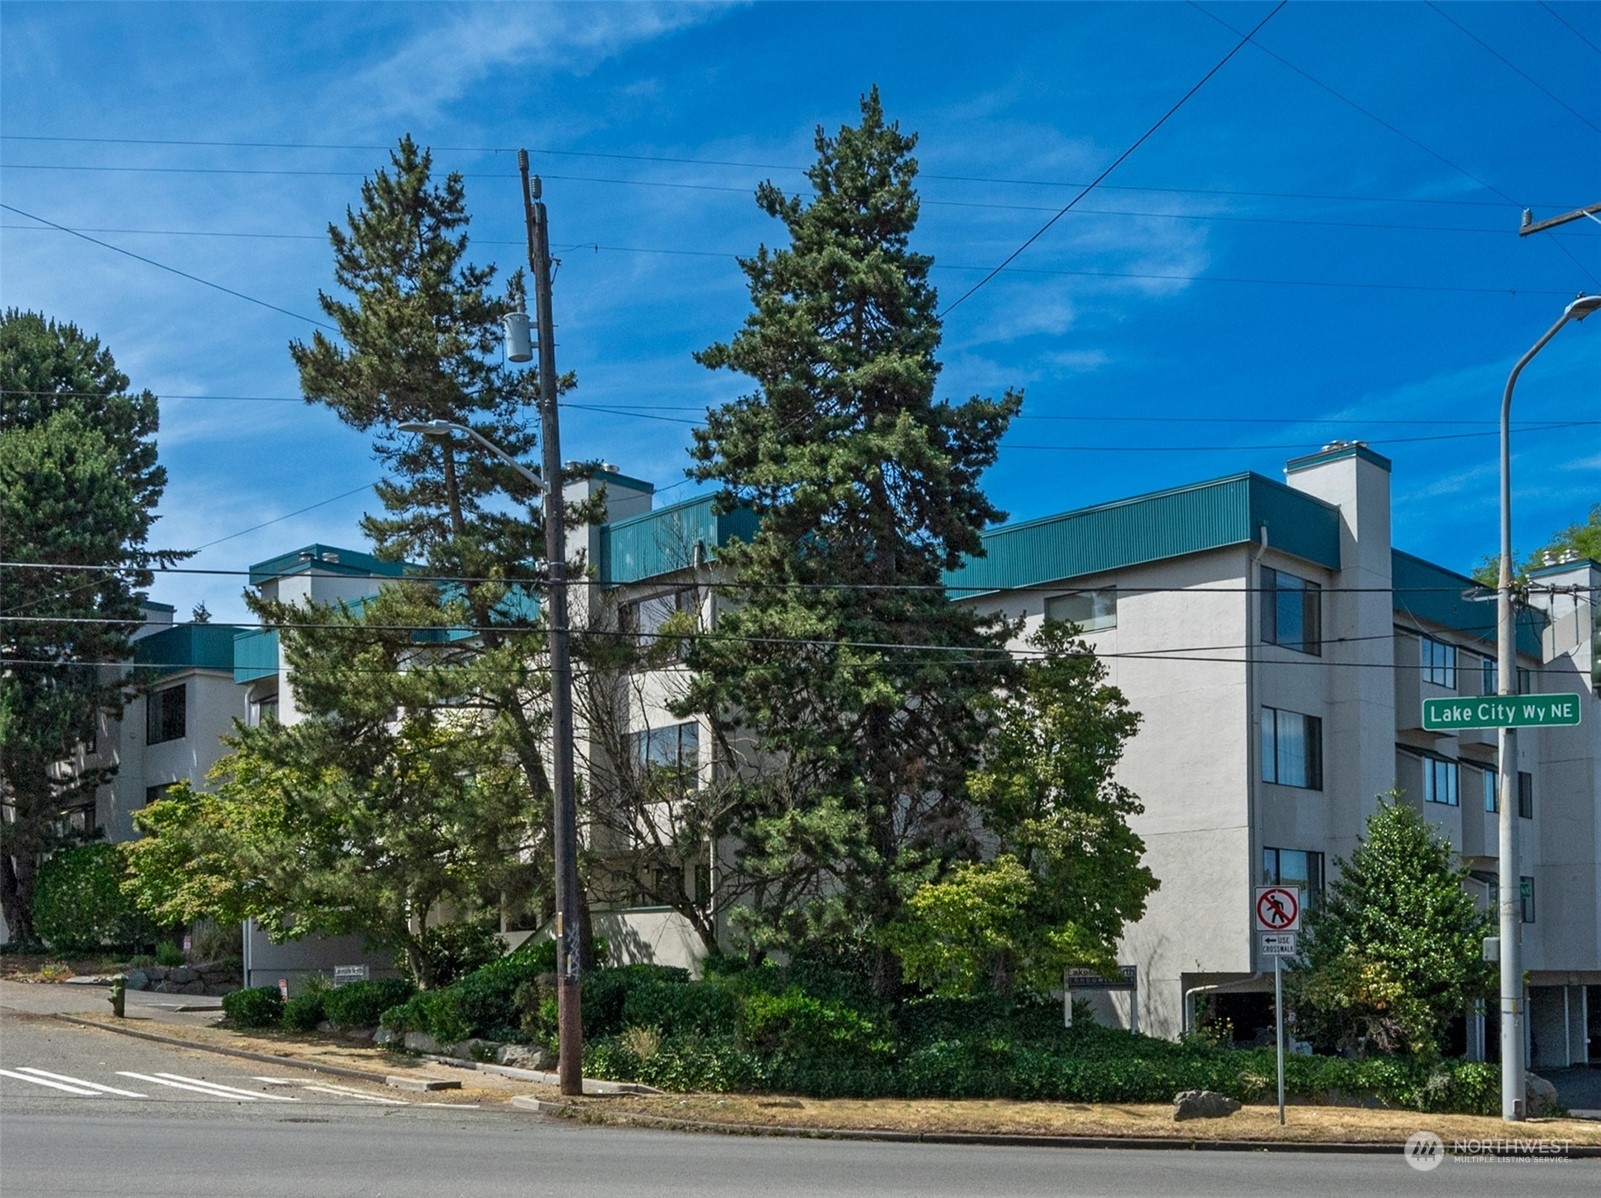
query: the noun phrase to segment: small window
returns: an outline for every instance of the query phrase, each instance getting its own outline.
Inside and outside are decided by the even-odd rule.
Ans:
[[[1424,680],[1449,689],[1456,689],[1457,651],[1455,646],[1423,635],[1420,640],[1420,663]]]
[[[1520,818],[1533,819],[1533,798],[1532,775],[1527,772],[1520,771],[1517,776],[1518,788],[1518,810]]]
[[[1321,741],[1321,720],[1316,717],[1270,708],[1263,708],[1261,727],[1263,781],[1315,790],[1323,789]]]
[[[276,692],[256,700],[251,705],[251,726],[260,726],[267,723],[274,723],[278,721],[279,705],[279,696]]]
[[[1321,654],[1321,588],[1319,584],[1263,566],[1262,571],[1261,637],[1264,642],[1315,655]]]
[[[635,763],[642,771],[667,777],[676,781],[678,789],[685,792],[699,788],[698,723],[692,721],[634,733],[631,738]]]
[[[1115,587],[1079,591],[1048,597],[1045,601],[1045,615],[1047,619],[1071,623],[1077,626],[1081,632],[1092,632],[1115,628],[1117,624],[1117,600]]]
[[[1494,695],[1498,693],[1498,661],[1493,658],[1484,658],[1481,665],[1483,689],[1484,695]],[[1517,694],[1532,694],[1531,685],[1532,679],[1530,671],[1521,667],[1516,670],[1517,686]]]
[[[156,744],[184,738],[186,732],[185,685],[179,685],[151,692],[146,696],[147,734],[147,744]]]
[[[1475,771],[1480,775],[1484,807],[1485,812],[1494,813],[1498,811],[1498,787],[1499,781],[1497,773],[1493,770],[1487,769],[1479,769]]]
[[[1296,887],[1302,889],[1304,902],[1307,910],[1316,909],[1320,904],[1324,886],[1324,854],[1318,852],[1272,848],[1263,848],[1263,861],[1262,884]]]
[[[1423,768],[1423,797],[1425,802],[1456,806],[1460,805],[1458,765],[1454,760],[1424,755],[1421,759]]]
[[[145,805],[148,806],[165,798],[173,783],[168,783],[147,787],[145,791]]]
[[[1531,924],[1535,922],[1535,905],[1534,878],[1530,876],[1520,876],[1521,915],[1522,922]]]
[[[641,647],[648,648],[654,643],[667,621],[678,612],[696,610],[696,591],[692,588],[676,588],[624,604],[619,611],[620,630],[636,637]]]

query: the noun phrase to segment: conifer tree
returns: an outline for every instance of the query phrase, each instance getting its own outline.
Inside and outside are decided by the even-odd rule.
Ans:
[[[761,519],[754,538],[720,551],[734,605],[689,657],[698,679],[687,704],[743,735],[754,757],[778,758],[783,765],[754,786],[741,822],[745,870],[760,880],[750,931],[758,948],[864,941],[871,946],[875,984],[885,993],[897,986],[900,971],[883,935],[912,889],[971,848],[964,787],[984,734],[974,704],[1007,676],[1003,626],[948,602],[941,575],[981,549],[980,530],[1002,517],[978,485],[1021,398],[1014,393],[955,404],[936,398],[940,328],[928,257],[909,248],[917,217],[915,137],[886,122],[876,89],[861,101],[861,122],[830,137],[818,129],[811,199],[786,195],[770,182],[757,189],[758,206],[785,226],[790,243],[743,260],[753,309],[736,336],[697,355],[705,366],[744,373],[755,385],[749,394],[710,412],[694,446],[695,478],[719,483],[722,509],[747,504]]]
[[[128,658],[129,638],[141,622],[141,590],[152,582],[151,566],[174,563],[184,555],[147,547],[166,476],[157,459],[158,402],[149,390],[135,392],[100,341],[74,326],[12,309],[0,319],[0,557],[19,564],[0,569],[0,613],[9,618],[0,627],[0,751],[0,898],[11,937],[24,942],[32,939],[31,898],[39,856],[70,840],[64,813],[93,802],[96,787],[110,780],[111,768],[76,768],[75,750],[94,741],[99,719],[120,713],[126,678],[110,666]]]

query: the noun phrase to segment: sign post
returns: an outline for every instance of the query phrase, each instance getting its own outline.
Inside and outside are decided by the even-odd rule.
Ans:
[[[1278,1120],[1281,1126],[1285,1124],[1285,1067],[1284,1018],[1282,984],[1282,961],[1284,956],[1295,954],[1301,914],[1300,888],[1268,885],[1256,889],[1254,911],[1256,930],[1261,933],[1261,951],[1274,957],[1275,1016],[1277,1071]]]
[[[1134,965],[1118,965],[1119,976],[1115,978],[1107,978],[1095,970],[1084,968],[1069,968],[1064,970],[1063,978],[1064,1026],[1070,1028],[1072,1024],[1071,1009],[1071,998],[1073,989],[1126,990],[1131,993],[1131,1033],[1137,1033],[1139,1029],[1138,1004],[1138,968]]]

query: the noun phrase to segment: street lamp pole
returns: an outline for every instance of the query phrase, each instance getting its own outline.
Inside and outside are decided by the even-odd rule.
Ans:
[[[1525,1086],[1525,1009],[1521,945],[1522,903],[1519,827],[1517,728],[1502,727],[1498,737],[1498,817],[1499,840],[1498,889],[1500,993],[1500,1033],[1502,1076],[1502,1114],[1505,1121],[1521,1121],[1526,1118]],[[1502,697],[1517,694],[1511,515],[1510,455],[1510,410],[1514,388],[1520,373],[1569,320],[1581,320],[1601,306],[1601,296],[1581,296],[1568,305],[1559,319],[1516,363],[1505,386],[1500,414],[1500,557],[1497,596],[1497,691]]]

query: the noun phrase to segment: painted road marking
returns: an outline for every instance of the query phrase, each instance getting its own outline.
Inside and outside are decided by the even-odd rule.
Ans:
[[[17,1071],[45,1078],[49,1078],[79,1086],[86,1087],[94,1091],[126,1097],[142,1099],[149,1097],[144,1094],[112,1087],[66,1075],[62,1075],[36,1068],[19,1066]]]
[[[7,1069],[0,1068],[0,1075],[41,1086],[52,1088],[81,1096],[96,1097],[100,1095],[95,1090],[48,1080]]]
[[[404,1100],[370,1095],[358,1090],[329,1084],[325,1085],[307,1083],[303,1086],[304,1090],[344,1097],[353,1098],[375,1103],[389,1105],[410,1105]]]
[[[222,1086],[181,1075],[166,1074],[153,1076],[127,1071],[117,1071],[118,1075],[127,1077],[157,1085],[204,1094],[210,1097],[249,1101],[267,1100],[285,1102],[294,1102],[298,1099],[263,1094]]]

